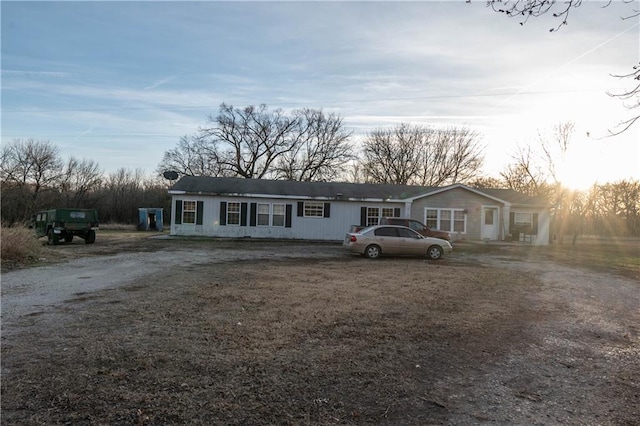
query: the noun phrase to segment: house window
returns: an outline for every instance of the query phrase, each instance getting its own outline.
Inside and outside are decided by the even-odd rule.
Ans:
[[[182,224],[195,224],[196,220],[196,201],[187,201],[183,201],[183,205]]]
[[[371,226],[378,225],[382,217],[394,217],[399,215],[399,209],[397,209],[386,207],[378,208],[380,207],[366,207],[366,219],[363,225],[367,226]]]
[[[270,224],[270,205],[268,204],[259,204],[261,203],[257,204],[257,225],[260,226],[269,226]]]
[[[378,225],[380,217],[379,212],[379,208],[375,207],[367,207],[366,214],[366,226],[369,226]]]
[[[254,219],[252,219],[252,226],[256,225],[259,226],[265,226],[284,227],[286,224],[286,208],[285,204],[277,204],[257,203],[252,207],[253,211]]]
[[[437,229],[438,227],[438,210],[434,209],[429,209],[426,211],[426,215],[425,222],[426,226],[430,228]]]
[[[533,224],[533,214],[531,213],[520,213],[516,212],[515,215],[514,221],[515,225],[520,226],[532,226]]]
[[[462,209],[427,209],[425,213],[425,224],[430,228],[449,232],[464,233],[466,232],[466,215]]]
[[[485,208],[484,211],[485,218],[484,223],[486,225],[494,225],[494,210],[490,208]]]
[[[394,217],[394,208],[382,208],[382,213],[381,217]]]
[[[454,232],[466,233],[466,216],[463,210],[454,210]]]
[[[438,228],[439,229],[447,231],[451,230],[452,220],[451,221],[452,215],[452,214],[451,210],[441,210],[440,213],[440,220]]]
[[[228,202],[227,207],[227,218],[226,225],[240,225],[240,220],[241,206],[239,202]]]
[[[285,222],[286,210],[284,204],[273,204],[272,209],[273,207],[272,226],[277,227],[285,227]]]
[[[321,218],[324,217],[324,202],[304,202],[304,217],[317,217]]]

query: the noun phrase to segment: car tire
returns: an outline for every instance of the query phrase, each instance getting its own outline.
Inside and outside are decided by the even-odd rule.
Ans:
[[[437,260],[441,258],[443,254],[443,249],[439,246],[435,245],[428,247],[427,253],[427,257],[432,260]]]
[[[66,243],[71,243],[73,239],[73,235],[66,235],[65,238],[64,237]]]
[[[375,245],[370,245],[368,246],[367,246],[364,253],[366,257],[370,259],[374,259],[380,257],[381,254],[381,250],[379,246]]]

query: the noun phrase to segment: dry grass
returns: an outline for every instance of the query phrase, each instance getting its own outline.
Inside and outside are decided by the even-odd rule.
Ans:
[[[137,231],[136,225],[129,224],[113,223],[101,223],[100,226],[100,230],[109,231]]]
[[[2,227],[0,231],[0,238],[1,258],[2,268],[11,267],[30,264],[36,262],[40,256],[42,249],[42,245],[35,236],[33,230],[22,227]]]
[[[20,317],[2,343],[2,423],[30,425],[55,424],[106,425],[219,424],[344,425],[376,424],[397,425],[454,424],[636,424],[640,414],[637,295],[635,282],[595,284],[587,272],[580,286],[555,280],[545,285],[536,273],[490,266],[489,257],[554,266],[554,261],[612,273],[634,274],[638,269],[605,264],[613,252],[628,258],[637,255],[637,244],[609,246],[601,244],[559,247],[458,243],[455,253],[438,262],[409,258],[386,258],[375,261],[337,254],[334,258],[268,259],[213,261],[219,252],[234,250],[279,252],[292,244],[206,239],[148,239],[149,233],[106,231],[94,245],[73,244],[42,248],[58,255],[89,256],[149,250],[210,250],[212,261],[159,271],[121,288],[91,293],[80,292],[65,303]],[[342,250],[327,244],[326,250]]]
[[[601,413],[612,413],[599,424],[630,424],[637,416],[637,362],[615,359],[604,350],[613,347],[632,353],[634,340],[623,333],[636,333],[635,325],[598,327],[599,319],[584,322],[572,305],[579,294],[569,288],[569,297],[556,297],[558,283],[546,288],[532,275],[447,259],[437,262],[408,258],[390,258],[373,261],[348,256],[327,260],[317,259],[238,261],[192,265],[156,273],[121,289],[97,294],[82,293],[54,310],[33,313],[20,320],[21,334],[3,343],[3,421],[15,424],[151,425],[172,424],[266,424],[297,425],[374,424],[401,425],[494,423],[503,424],[526,423],[525,418],[576,425]],[[546,343],[549,337],[570,344],[558,349]],[[593,399],[584,399],[586,381]],[[586,297],[588,304],[601,299]]]

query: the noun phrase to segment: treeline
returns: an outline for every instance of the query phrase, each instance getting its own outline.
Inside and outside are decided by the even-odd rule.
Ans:
[[[2,197],[1,217],[3,226],[28,223],[36,211],[43,209],[68,207],[73,208],[98,208],[101,223],[137,224],[138,208],[145,207],[160,207],[169,212],[170,204],[167,181],[160,178],[147,176],[140,170],[130,170],[122,168],[106,175],[95,161],[86,159],[81,160],[71,157],[65,161],[61,156],[57,147],[49,141],[30,139],[26,140],[15,140],[3,147],[0,162],[0,173]]]
[[[618,182],[595,185],[585,191],[573,191],[560,187],[553,192],[550,200],[553,204],[552,212],[554,216],[552,233],[557,236],[558,242],[562,244],[564,236],[571,236],[575,244],[575,238],[581,235],[589,235],[627,237],[640,237],[640,181],[634,180],[623,180]]]
[[[521,148],[497,178],[482,177],[483,156],[478,134],[464,127],[437,128],[405,124],[371,131],[361,139],[357,148],[339,116],[312,109],[303,109],[287,114],[280,110],[269,110],[266,106],[237,108],[222,103],[218,116],[208,116],[208,126],[198,129],[195,134],[181,138],[174,149],[167,151],[153,176],[147,176],[140,170],[121,169],[106,175],[96,162],[88,159],[62,158],[57,147],[47,140],[15,140],[3,146],[0,161],[2,200],[1,216],[3,225],[27,222],[36,210],[55,207],[97,208],[103,223],[137,224],[138,207],[161,207],[170,210],[169,183],[161,174],[171,170],[179,175],[219,176],[307,181],[334,181],[407,185],[441,186],[457,183],[478,187],[509,188],[544,200],[552,206],[552,232],[561,243],[565,236],[591,235],[640,236],[640,182],[631,180],[595,185],[587,191],[570,191],[558,181],[560,161],[566,153],[573,130],[573,123],[558,124],[551,136],[540,139],[537,156],[535,147]]]

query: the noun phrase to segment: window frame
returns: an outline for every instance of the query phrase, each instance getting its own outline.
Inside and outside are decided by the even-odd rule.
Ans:
[[[380,208],[378,207],[366,207],[366,221],[365,226],[374,226],[379,224],[380,222]],[[375,215],[370,214],[370,211],[372,214],[375,210]]]
[[[182,200],[182,205],[181,224],[186,225],[196,225],[197,209],[197,200]],[[187,220],[187,217],[191,217],[192,214],[192,220]],[[190,207],[192,203],[193,208],[187,208],[188,204]]]
[[[454,234],[466,234],[467,226],[467,220],[468,216],[463,208],[448,208],[426,207],[424,214],[424,222],[426,226],[432,229],[448,232]],[[446,230],[442,225],[443,222],[448,222],[449,227]],[[457,229],[461,222],[463,230],[461,231]],[[433,212],[435,212],[437,216],[433,217]],[[443,219],[443,212],[446,212],[444,216],[446,216]],[[459,213],[462,213],[462,218],[460,218]]]
[[[271,226],[271,203],[256,203],[256,217],[255,219],[257,227],[267,227]],[[266,223],[261,223],[261,216],[264,221],[266,215]],[[266,206],[266,213],[260,211],[262,206],[263,210]]]
[[[224,225],[231,226],[241,226],[242,207],[240,202],[228,201],[226,205],[226,224]],[[232,217],[236,217],[237,214],[237,223],[232,222],[231,219]],[[237,211],[234,209],[232,209],[232,206],[237,206]]]
[[[255,226],[260,227],[286,227],[286,221],[287,209],[285,203],[255,203]],[[266,207],[266,211],[261,212],[261,207],[264,211]],[[262,215],[262,221],[260,220]],[[266,217],[266,223],[265,220],[265,215]]]
[[[519,226],[526,226],[533,227],[533,213],[531,212],[514,212],[514,225]],[[518,216],[521,215],[527,215],[529,220],[525,221],[518,221]]]
[[[303,206],[303,217],[308,218],[323,218],[325,217],[324,213],[325,203],[316,201],[304,201]]]
[[[270,223],[272,227],[285,227],[286,225],[286,204],[284,203],[272,203],[271,206],[271,218]],[[282,213],[280,214],[281,213],[276,214],[275,209],[276,206],[281,206],[282,208]],[[276,217],[280,217],[281,216],[282,218],[282,224],[276,224]]]

